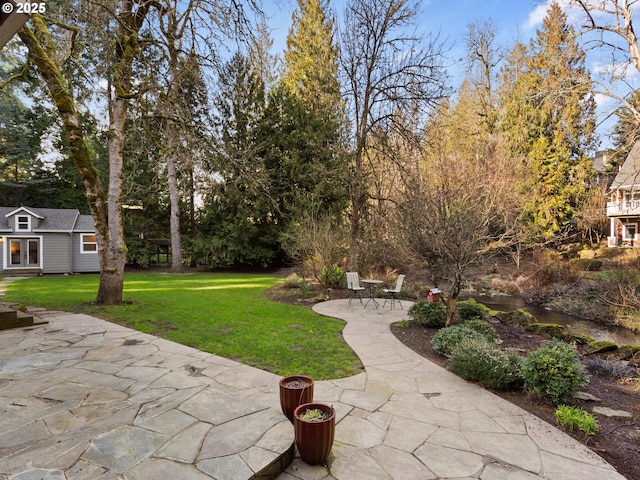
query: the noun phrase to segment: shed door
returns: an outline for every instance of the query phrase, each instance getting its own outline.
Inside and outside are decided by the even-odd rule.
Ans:
[[[39,239],[10,239],[10,254],[9,265],[13,267],[33,267],[39,265]]]

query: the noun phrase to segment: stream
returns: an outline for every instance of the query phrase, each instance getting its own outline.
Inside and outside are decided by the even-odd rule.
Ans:
[[[608,325],[563,313],[553,311],[540,307],[525,304],[521,298],[502,295],[491,296],[483,295],[465,295],[461,294],[459,299],[468,298],[472,298],[481,303],[494,310],[503,311],[511,311],[519,309],[523,309],[535,316],[540,322],[560,324],[568,327],[571,331],[590,335],[597,340],[606,340],[615,342],[618,346],[627,345],[640,345],[640,334],[624,328],[612,325]]]

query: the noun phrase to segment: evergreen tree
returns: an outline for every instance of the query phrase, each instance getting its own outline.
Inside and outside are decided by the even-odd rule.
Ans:
[[[618,118],[612,130],[612,137],[614,145],[614,149],[609,156],[610,168],[614,171],[616,166],[621,166],[624,162],[633,147],[640,137],[640,124],[635,116],[634,111],[640,107],[640,91],[635,91],[627,100],[624,106],[615,112]]]
[[[337,51],[334,45],[333,32],[333,22],[325,16],[328,5],[327,0],[297,0],[299,11],[294,12],[292,20],[292,26],[287,38],[287,47],[284,53],[285,67],[281,83],[292,93],[296,95],[315,111],[324,110],[326,114],[337,116],[340,103],[340,93],[337,75]]]
[[[263,130],[264,139],[271,138],[273,145],[265,155],[266,164],[273,176],[272,183],[273,192],[285,225],[309,209],[327,211],[337,215],[345,208],[347,200],[347,165],[343,151],[344,130],[343,125],[343,111],[337,75],[337,53],[333,39],[333,22],[326,16],[327,3],[322,0],[298,0],[299,11],[294,12],[292,26],[287,39],[283,74],[280,83],[270,92],[268,109]]]
[[[0,197],[4,205],[24,205],[36,207],[63,208],[78,208],[84,213],[89,213],[88,205],[78,172],[69,156],[60,121],[56,112],[43,98],[45,94],[39,80],[30,69],[23,69],[23,52],[16,38],[0,51]],[[95,127],[95,120],[88,114],[83,116],[83,120]],[[95,128],[90,132],[95,135]]]
[[[539,239],[548,240],[566,230],[585,196],[594,174],[588,156],[595,143],[595,104],[591,78],[585,67],[585,54],[576,41],[574,30],[567,23],[567,16],[555,1],[550,7],[540,29],[523,57],[520,47],[513,51],[505,71],[505,90],[502,128],[510,138],[513,153],[525,155],[529,174],[528,190],[531,194],[526,207],[526,221],[533,226]]]
[[[213,164],[209,166],[209,170],[216,172],[211,188],[205,197],[205,214],[200,224],[201,241],[195,246],[200,262],[212,265],[237,265],[268,266],[273,262],[279,251],[277,223],[273,204],[270,199],[269,181],[262,160],[263,148],[260,143],[258,131],[264,115],[265,103],[265,92],[260,69],[255,68],[255,64],[241,53],[236,53],[222,69],[219,79],[219,94],[213,99],[216,109],[215,124],[219,143]]]
[[[16,183],[30,179],[33,174],[37,156],[40,152],[40,139],[41,129],[33,128],[37,118],[32,110],[25,106],[18,96],[8,90],[0,90],[0,181],[10,181]]]

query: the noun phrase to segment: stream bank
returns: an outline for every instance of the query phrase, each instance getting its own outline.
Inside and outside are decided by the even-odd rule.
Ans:
[[[520,297],[498,294],[461,293],[460,299],[471,298],[494,310],[501,311],[510,311],[522,309],[535,316],[539,322],[563,325],[573,332],[587,334],[600,341],[610,341],[620,345],[640,345],[640,333],[618,326],[553,310],[539,306],[528,304]]]

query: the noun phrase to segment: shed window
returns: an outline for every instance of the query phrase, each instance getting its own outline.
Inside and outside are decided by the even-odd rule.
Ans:
[[[97,252],[97,240],[95,235],[84,234],[82,235],[81,250],[82,253],[93,253]]]
[[[19,231],[30,231],[31,229],[31,217],[27,215],[20,215],[16,216],[16,230]]]

